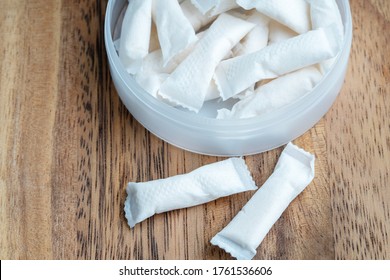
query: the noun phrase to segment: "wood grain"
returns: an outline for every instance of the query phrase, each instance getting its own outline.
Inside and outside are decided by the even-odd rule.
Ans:
[[[329,162],[331,185],[331,201],[333,212],[333,221],[336,259],[390,259],[390,253],[390,158],[390,93],[389,89],[390,83],[390,13],[388,1],[353,1],[354,42],[351,52],[351,62],[345,83],[343,92],[326,118],[327,151]]]
[[[103,39],[103,29],[106,1],[42,1],[1,0],[0,6],[0,259],[232,259],[225,252],[211,245],[209,240],[228,223],[254,193],[249,192],[222,198],[207,204],[157,215],[129,230],[123,212],[126,183],[130,181],[146,181],[184,173],[222,158],[194,154],[169,145],[148,132],[130,115],[118,97],[109,75]],[[258,249],[255,259],[390,259],[390,120],[390,96],[389,89],[390,73],[389,20],[390,2],[385,0],[352,0],[351,5],[354,24],[354,38],[348,71],[343,88],[333,107],[317,125],[293,142],[316,155],[316,177],[303,193],[291,204],[266,237]],[[269,177],[282,150],[281,148],[245,158],[259,187]]]

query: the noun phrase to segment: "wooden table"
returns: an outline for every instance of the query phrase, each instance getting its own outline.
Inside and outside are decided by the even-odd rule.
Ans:
[[[210,244],[209,240],[230,221],[254,192],[238,194],[203,205],[157,215],[141,223],[131,230],[127,225],[123,210],[126,182],[131,181],[146,181],[188,172],[200,166],[223,159],[190,153],[170,145],[152,135],[133,119],[119,99],[109,75],[103,37],[103,27],[106,1],[30,1],[0,0],[0,259],[231,259],[228,254]],[[293,142],[317,156],[315,179],[299,197],[290,205],[268,234],[258,249],[255,259],[390,259],[390,2],[386,0],[351,0],[354,25],[354,38],[349,67],[343,88],[333,107],[315,127]],[[266,153],[244,157],[259,187],[269,177],[282,150],[281,148]]]

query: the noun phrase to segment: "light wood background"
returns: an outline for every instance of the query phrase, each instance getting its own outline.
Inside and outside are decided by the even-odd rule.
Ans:
[[[125,220],[123,210],[126,182],[131,181],[146,181],[188,172],[198,167],[222,159],[186,152],[165,143],[149,133],[130,115],[119,99],[109,76],[103,38],[103,26],[106,1],[59,0],[47,1],[0,0],[0,259],[231,259],[228,254],[210,244],[209,240],[231,220],[253,193],[238,194],[199,206],[157,215],[143,222],[130,231]],[[292,203],[271,230],[259,248],[255,259],[390,259],[390,10],[390,0],[351,0],[354,25],[354,38],[348,71],[343,89],[331,110],[317,125],[294,142],[317,156],[316,177],[303,193]],[[245,158],[257,183],[260,187],[271,173],[281,152],[282,148]]]

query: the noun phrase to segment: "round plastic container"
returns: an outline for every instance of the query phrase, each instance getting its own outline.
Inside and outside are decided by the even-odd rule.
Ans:
[[[325,114],[329,109],[338,95],[343,83],[348,62],[352,39],[352,22],[349,4],[348,0],[337,0],[344,25],[345,38],[342,49],[331,69],[313,90],[295,102],[262,116],[247,119],[223,120],[211,118],[201,114],[195,114],[172,107],[154,98],[141,88],[132,76],[127,73],[121,63],[114,47],[113,38],[115,27],[128,0],[110,0],[107,6],[105,22],[105,41],[111,75],[115,86],[122,101],[133,116],[147,129],[158,137],[175,146],[197,153],[221,156],[237,156],[255,154],[276,148],[285,144],[300,136],[316,124]],[[212,107],[216,104],[211,103],[206,106]]]

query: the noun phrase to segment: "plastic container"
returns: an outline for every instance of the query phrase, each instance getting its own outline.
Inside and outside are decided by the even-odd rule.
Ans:
[[[342,50],[337,57],[332,69],[327,73],[319,84],[310,92],[295,102],[262,116],[247,119],[229,120],[221,120],[207,117],[209,110],[196,114],[172,107],[154,98],[141,88],[131,75],[126,72],[119,59],[113,44],[114,30],[128,0],[110,0],[107,6],[105,22],[105,41],[111,75],[119,96],[132,115],[147,129],[158,137],[175,146],[197,153],[221,156],[237,156],[255,154],[276,148],[285,144],[300,136],[316,124],[325,114],[329,109],[338,95],[344,80],[348,62],[352,39],[352,22],[349,4],[348,0],[337,0],[344,25],[345,38]],[[212,110],[219,103],[209,103],[206,107]]]

